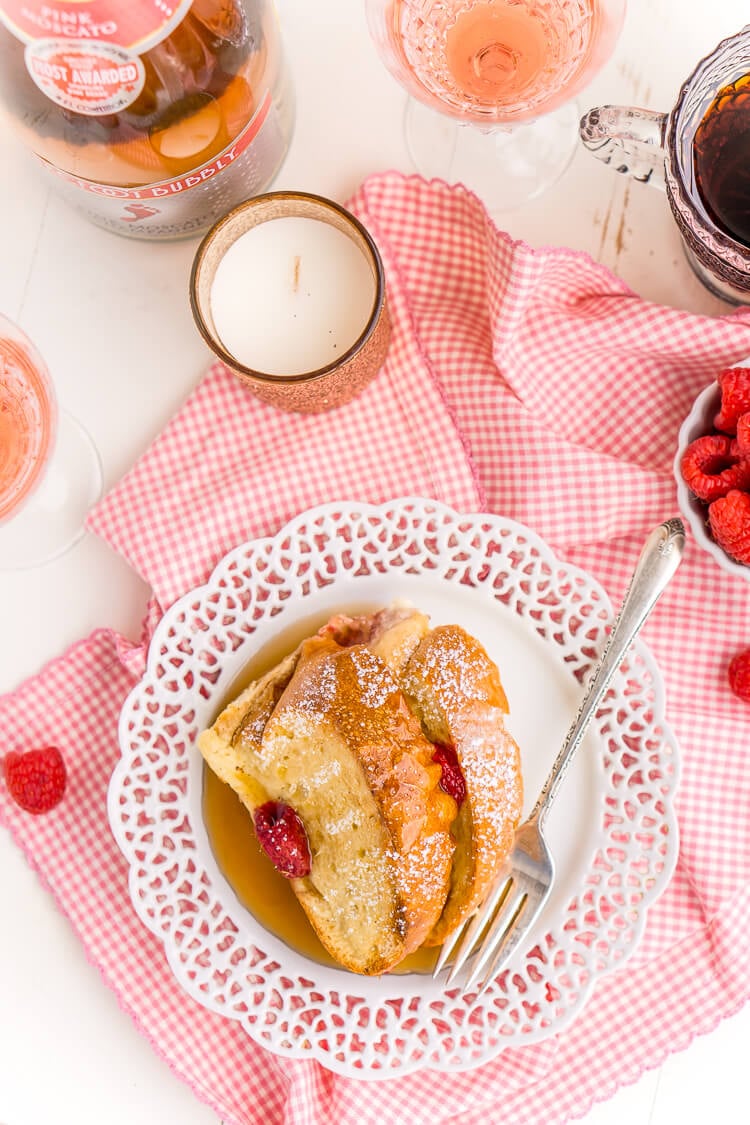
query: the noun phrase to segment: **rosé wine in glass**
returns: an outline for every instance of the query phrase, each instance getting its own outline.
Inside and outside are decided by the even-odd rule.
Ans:
[[[540,193],[562,173],[576,148],[578,111],[571,100],[605,62],[614,48],[624,17],[626,0],[434,0],[366,0],[370,31],[387,66],[414,99],[407,114],[407,144],[420,173],[466,184],[478,192],[491,209],[504,210]],[[479,128],[456,132],[445,117]]]
[[[55,396],[45,363],[31,342],[18,327],[0,315],[0,570],[21,569],[48,561],[60,554],[82,535],[85,512],[99,495],[101,476],[98,456],[87,434],[73,418],[57,410]]]
[[[9,517],[17,510],[38,482],[53,444],[56,425],[56,409],[45,367],[20,338],[17,330],[10,331],[0,331],[0,521]]]

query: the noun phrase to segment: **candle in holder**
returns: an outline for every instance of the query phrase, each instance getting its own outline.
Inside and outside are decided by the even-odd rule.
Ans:
[[[375,305],[376,287],[372,269],[357,245],[337,228],[320,220],[288,215],[251,227],[231,245],[217,267],[209,295],[216,333],[229,353],[246,366],[276,376],[296,375],[316,370],[338,361],[365,330]]]
[[[370,235],[353,216],[333,202],[301,193],[274,193],[252,199],[234,209],[209,232],[196,255],[191,282],[191,299],[197,326],[213,350],[258,396],[284,409],[308,412],[326,410],[351,400],[373,377],[383,364],[390,335],[382,263]]]

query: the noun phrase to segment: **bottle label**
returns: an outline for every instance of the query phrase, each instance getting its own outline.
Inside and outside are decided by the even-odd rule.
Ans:
[[[118,233],[167,239],[203,230],[240,199],[249,197],[264,189],[286,153],[287,141],[283,120],[285,111],[268,92],[245,128],[221,154],[188,173],[173,179],[136,188],[122,188],[81,179],[45,163],[65,184],[73,202],[96,222]]]
[[[140,54],[150,49],[167,37],[182,20],[192,4],[192,0],[45,0],[0,0],[0,20],[12,34],[27,44],[42,39],[67,39],[105,42]]]
[[[108,43],[91,44],[87,41],[48,39],[30,43],[25,50],[26,67],[33,81],[48,98],[65,109],[87,115],[113,114],[123,109],[137,98],[145,84],[145,68],[139,57],[121,48]]]

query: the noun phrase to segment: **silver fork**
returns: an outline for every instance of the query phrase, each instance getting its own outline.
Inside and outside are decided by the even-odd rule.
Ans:
[[[615,672],[680,562],[685,544],[685,531],[680,519],[671,519],[658,526],[647,537],[618,615],[613,625],[597,667],[590,680],[580,708],[530,815],[517,829],[513,847],[490,891],[473,916],[445,939],[432,976],[437,976],[453,957],[446,983],[451,984],[463,969],[476,945],[477,951],[463,987],[468,992],[484,971],[479,992],[495,977],[533,924],[550,892],[554,877],[554,863],[543,836],[544,820],[575,752]]]

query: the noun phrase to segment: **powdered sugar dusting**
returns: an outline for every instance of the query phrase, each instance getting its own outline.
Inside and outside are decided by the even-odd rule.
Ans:
[[[366,707],[373,709],[381,708],[397,687],[392,676],[383,662],[365,647],[353,648],[350,655],[352,665],[356,674],[357,685],[360,691],[360,702]]]
[[[439,626],[419,645],[404,674],[404,689],[410,702],[420,715],[426,732],[431,741],[446,743],[454,748],[466,783],[467,796],[454,827],[457,843],[451,892],[435,936],[441,940],[468,916],[485,894],[511,846],[514,829],[521,813],[522,791],[519,750],[503,725],[507,703],[497,669],[480,644],[457,626]]]

